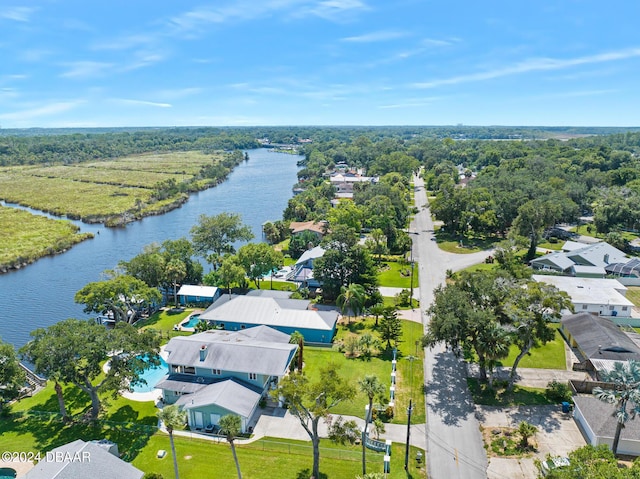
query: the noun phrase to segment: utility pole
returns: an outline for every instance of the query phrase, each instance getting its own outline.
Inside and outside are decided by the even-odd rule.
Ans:
[[[411,422],[412,404],[412,399],[410,399],[410,401],[408,411],[407,435],[406,443],[405,458],[405,463],[404,468],[408,473],[409,453],[410,431]]]

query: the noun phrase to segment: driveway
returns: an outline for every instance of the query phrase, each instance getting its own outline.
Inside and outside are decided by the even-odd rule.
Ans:
[[[511,479],[536,479],[538,475],[534,462],[535,458],[543,461],[547,454],[563,456],[567,456],[569,452],[585,445],[586,443],[576,423],[571,415],[561,412],[560,406],[524,406],[507,408],[486,406],[476,406],[476,415],[483,428],[488,429],[499,427],[517,428],[519,422],[526,421],[534,425],[538,428],[535,438],[539,448],[533,457],[514,459],[499,457],[490,457],[487,475],[488,479],[503,479],[507,477]]]

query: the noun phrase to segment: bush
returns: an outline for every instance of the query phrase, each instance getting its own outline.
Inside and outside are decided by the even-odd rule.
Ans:
[[[547,384],[547,388],[545,392],[545,396],[550,400],[556,402],[562,402],[569,401],[572,396],[571,390],[566,382],[561,382],[554,380]]]

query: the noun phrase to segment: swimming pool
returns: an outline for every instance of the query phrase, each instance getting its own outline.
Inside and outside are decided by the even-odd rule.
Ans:
[[[199,316],[200,318],[200,314],[194,314],[189,317],[188,321],[180,324],[184,328],[195,328],[196,324],[200,321]]]
[[[146,380],[147,384],[140,384],[132,386],[133,392],[141,393],[153,391],[156,383],[164,376],[168,373],[168,366],[164,359],[160,358],[160,362],[159,366],[155,367],[150,367],[144,370],[140,377]]]
[[[4,467],[0,469],[0,479],[14,479],[16,476],[16,470],[12,468],[8,468]]]

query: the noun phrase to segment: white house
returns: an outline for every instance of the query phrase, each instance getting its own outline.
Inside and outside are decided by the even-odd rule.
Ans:
[[[633,303],[625,297],[627,288],[615,279],[588,278],[563,276],[541,275],[532,275],[535,281],[548,283],[567,293],[571,299],[576,313],[584,312],[597,314],[601,316],[610,317],[615,320],[619,318],[631,318]]]

